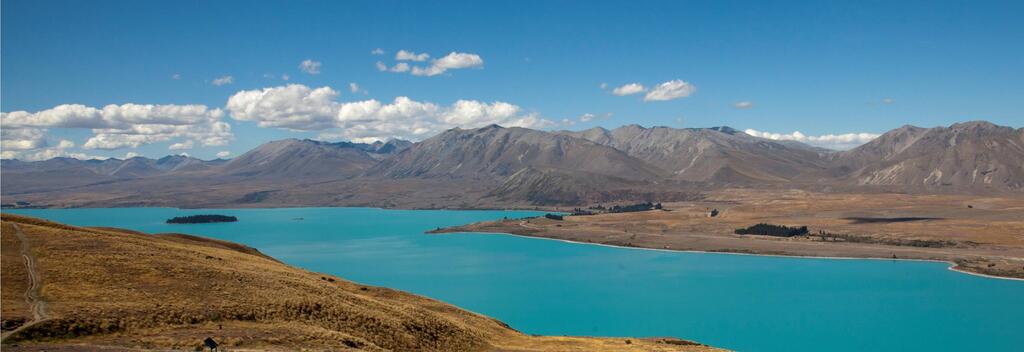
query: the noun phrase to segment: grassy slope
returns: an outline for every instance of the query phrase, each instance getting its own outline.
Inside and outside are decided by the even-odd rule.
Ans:
[[[342,349],[383,350],[533,350],[586,351],[609,350],[709,350],[707,346],[687,345],[681,340],[604,338],[547,337],[524,335],[495,320],[434,300],[391,289],[365,286],[334,277],[287,266],[250,248],[236,244],[192,236],[157,236],[109,228],[79,228],[16,215],[3,214],[2,298],[4,321],[19,318],[32,319],[23,297],[27,273],[18,251],[21,242],[12,234],[14,222],[25,232],[38,263],[42,284],[42,298],[48,302],[51,318],[7,338],[4,350],[15,350],[39,344],[117,346],[133,349],[158,348],[191,349],[208,335],[227,345],[251,350]]]

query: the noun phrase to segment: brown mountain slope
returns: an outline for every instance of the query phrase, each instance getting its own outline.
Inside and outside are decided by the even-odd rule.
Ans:
[[[656,180],[662,176],[663,171],[627,155],[621,151],[579,138],[522,128],[505,128],[495,125],[469,130],[453,129],[418,143],[403,152],[383,161],[368,172],[367,176],[394,178],[439,178],[494,179],[500,181],[526,168],[542,170],[558,170],[569,173],[594,174],[628,180]]]
[[[377,158],[353,144],[339,145],[309,140],[287,139],[265,143],[250,151],[231,160],[210,174],[214,176],[226,176],[272,178],[286,177],[290,178],[317,179],[335,179],[349,177],[359,174],[377,163]]]
[[[921,188],[1017,190],[1024,189],[1024,128],[1018,129],[995,125],[981,120],[955,124],[949,127],[924,128],[906,126],[893,130],[870,142],[852,150],[834,155],[832,166],[835,173],[854,183],[861,185],[892,185]]]
[[[782,143],[754,137],[728,127],[679,129],[666,127],[645,128],[638,125],[628,125],[611,130],[598,128],[577,132],[561,132],[564,134],[586,139],[621,150],[629,155],[671,172],[673,179],[698,182],[741,183],[784,182],[793,179],[802,174],[818,174],[824,172],[825,167],[822,158],[824,151],[798,143]]]
[[[63,348],[84,349],[112,346],[125,350],[146,349],[192,349],[208,336],[225,345],[248,350],[491,351],[515,351],[695,351],[712,349],[677,339],[641,339],[526,336],[493,319],[434,300],[386,288],[364,286],[335,277],[294,268],[265,257],[250,248],[192,236],[154,236],[126,230],[73,227],[32,218],[3,214],[2,232],[3,266],[3,317],[5,329],[23,323],[19,331],[5,331],[4,351]],[[31,274],[43,285],[37,298],[25,302]],[[27,269],[18,252],[24,243],[35,264],[33,270]],[[40,320],[33,320],[32,311],[41,312]]]

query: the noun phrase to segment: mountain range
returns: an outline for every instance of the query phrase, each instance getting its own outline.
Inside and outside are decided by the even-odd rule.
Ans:
[[[399,140],[370,144],[289,139],[269,142],[233,159],[205,161],[185,156],[96,160],[60,158],[34,162],[3,160],[0,169],[4,203],[24,202],[40,206],[127,206],[150,205],[193,207],[232,206],[297,206],[301,205],[451,208],[522,207],[545,205],[581,205],[597,202],[645,200],[669,201],[691,199],[708,190],[733,187],[807,188],[828,190],[933,193],[1021,192],[1024,188],[1024,130],[974,120],[945,127],[925,128],[906,126],[889,131],[871,142],[847,151],[833,151],[793,141],[778,141],[756,137],[728,127],[702,128],[645,127],[629,125],[610,130],[598,127],[582,131],[543,131],[493,125],[475,129],[452,129],[417,143]]]

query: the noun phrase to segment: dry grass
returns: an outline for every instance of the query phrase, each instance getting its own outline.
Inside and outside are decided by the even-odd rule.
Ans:
[[[467,231],[508,233],[614,245],[666,249],[813,256],[864,257],[944,260],[954,262],[962,269],[985,274],[1024,278],[1024,196],[989,197],[945,195],[867,194],[818,193],[796,190],[760,190],[740,189],[711,192],[701,201],[664,204],[667,211],[654,211],[565,217],[563,221],[532,219],[527,222],[513,221],[486,222],[446,229],[441,232]],[[733,230],[763,223],[791,226],[808,226],[812,235],[823,231],[831,235],[787,238],[734,235]],[[866,221],[856,218],[931,218],[914,221]],[[719,209],[719,216],[709,217],[710,209]]]
[[[2,265],[2,285],[0,285],[0,294],[3,298],[2,309],[3,331],[12,330],[23,323],[32,319],[32,314],[29,306],[24,299],[24,295],[29,285],[29,279],[23,259],[20,253],[20,240],[13,234],[14,228],[8,223],[4,222],[0,228],[0,251],[0,265]]]
[[[18,223],[29,239],[40,269],[43,299],[48,300],[52,318],[8,338],[7,343],[17,341],[19,346],[6,345],[4,350],[36,350],[41,346],[117,346],[132,349],[192,349],[209,335],[230,348],[264,350],[390,350],[469,351],[492,350],[522,351],[673,350],[709,350],[707,346],[682,346],[678,340],[646,340],[609,338],[537,337],[522,334],[493,319],[434,300],[386,288],[364,286],[334,277],[287,266],[244,246],[192,236],[156,236],[108,228],[79,228],[3,213],[3,318],[23,316],[24,265],[17,256],[18,244],[9,223]]]

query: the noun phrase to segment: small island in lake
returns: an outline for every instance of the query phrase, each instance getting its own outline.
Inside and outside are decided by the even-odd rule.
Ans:
[[[206,215],[195,215],[176,217],[167,220],[166,223],[171,224],[187,224],[208,223],[231,222],[236,222],[239,220],[234,216],[218,215],[208,214]]]

